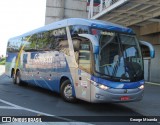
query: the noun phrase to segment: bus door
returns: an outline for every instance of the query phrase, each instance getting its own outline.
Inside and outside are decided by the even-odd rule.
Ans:
[[[76,97],[87,101],[90,101],[90,83],[88,79],[90,79],[91,75],[90,76],[91,70],[91,49],[90,44],[91,44],[89,40],[85,38],[79,38],[77,39],[73,39],[73,44],[75,53],[75,57],[78,64],[78,66],[76,78],[76,88],[75,86],[76,90]]]

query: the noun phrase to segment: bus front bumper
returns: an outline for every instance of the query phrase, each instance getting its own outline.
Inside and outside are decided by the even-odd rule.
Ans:
[[[133,89],[116,89],[112,88],[105,90],[99,88],[91,84],[91,99],[90,101],[94,103],[112,102],[125,102],[138,101],[142,100],[143,97],[144,89],[135,88]]]

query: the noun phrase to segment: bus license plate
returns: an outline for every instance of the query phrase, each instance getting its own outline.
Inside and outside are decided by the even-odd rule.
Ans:
[[[126,101],[130,99],[128,96],[123,96],[119,99],[122,101]]]

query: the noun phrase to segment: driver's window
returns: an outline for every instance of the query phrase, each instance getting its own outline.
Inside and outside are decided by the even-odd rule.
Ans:
[[[73,39],[74,53],[75,51],[75,58],[79,66],[79,68],[87,72],[90,72],[91,70],[91,56],[90,45],[90,41],[88,39],[80,38],[82,39],[75,38],[77,39]]]

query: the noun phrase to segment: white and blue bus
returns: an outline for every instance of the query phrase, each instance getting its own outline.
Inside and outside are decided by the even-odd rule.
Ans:
[[[9,39],[7,48],[6,69],[6,74],[12,78],[14,84],[22,85],[25,84],[30,84],[54,91],[61,94],[61,95],[65,101],[72,102],[79,99],[94,103],[103,102],[122,102],[137,101],[142,100],[144,88],[144,73],[143,60],[140,45],[140,43],[150,48],[150,56],[154,58],[154,50],[152,45],[146,42],[138,41],[135,34],[132,29],[108,22],[76,18],[70,18],[50,24],[40,28],[13,38]]]

